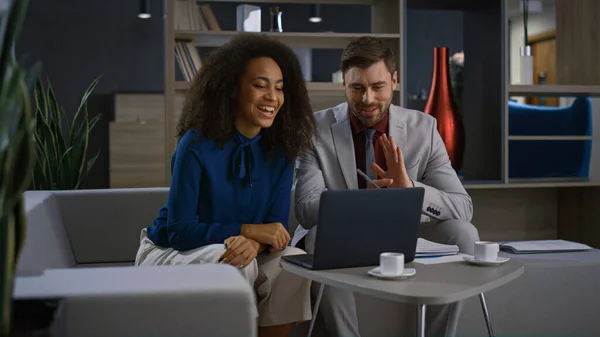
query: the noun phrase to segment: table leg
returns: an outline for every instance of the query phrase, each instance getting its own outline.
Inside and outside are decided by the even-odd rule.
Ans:
[[[417,306],[417,336],[420,337],[425,337],[425,326],[426,308],[426,304],[422,304]]]
[[[311,337],[319,308],[325,284],[321,283],[319,290],[314,309],[313,310],[312,316],[311,320],[307,337]]]
[[[484,295],[485,294],[481,293],[479,295],[480,302],[484,316],[488,332],[489,337],[494,337],[494,333],[493,332],[491,323],[487,307]]]

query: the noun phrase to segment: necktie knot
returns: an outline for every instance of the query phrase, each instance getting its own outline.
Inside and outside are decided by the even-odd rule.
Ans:
[[[373,137],[376,130],[371,128],[367,128],[369,129],[364,129],[366,139],[365,146],[365,166],[367,175],[370,179],[375,180],[376,176],[375,172],[370,168],[371,164],[375,163],[375,155],[373,143]]]

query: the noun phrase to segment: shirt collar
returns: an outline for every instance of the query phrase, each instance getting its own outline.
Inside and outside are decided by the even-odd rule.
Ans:
[[[358,119],[350,110],[348,112],[350,116],[350,122],[353,134],[358,134],[368,127],[363,124]],[[371,127],[380,133],[386,133],[388,128],[389,116],[389,109],[384,116],[377,124]]]
[[[238,131],[236,131],[235,137],[238,144],[233,154],[232,167],[233,174],[241,180],[245,179],[248,176],[250,183],[252,183],[258,180],[258,164],[257,151],[256,147],[261,137],[261,133],[252,138],[247,138]]]

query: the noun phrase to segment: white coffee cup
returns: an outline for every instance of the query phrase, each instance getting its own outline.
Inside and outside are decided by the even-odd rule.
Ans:
[[[499,248],[499,244],[494,242],[488,241],[479,241],[475,242],[474,251],[474,259],[480,261],[484,261],[489,262],[496,261],[498,257]]]
[[[380,254],[380,273],[385,276],[394,276],[403,274],[404,270],[404,254],[400,253],[387,252]]]

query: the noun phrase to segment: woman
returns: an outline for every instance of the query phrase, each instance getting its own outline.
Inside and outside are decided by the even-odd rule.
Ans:
[[[237,266],[257,291],[259,336],[287,336],[295,322],[311,320],[310,282],[280,269],[279,262],[282,255],[303,254],[302,250],[289,246],[290,236],[287,229],[295,157],[301,152],[312,146],[312,138],[316,127],[299,62],[291,49],[278,41],[259,35],[241,34],[214,52],[205,60],[188,93],[178,126],[179,143],[172,159],[172,179],[167,203],[161,209],[153,225],[142,230],[140,247],[136,259],[136,265],[162,265],[204,263],[225,263]]]

